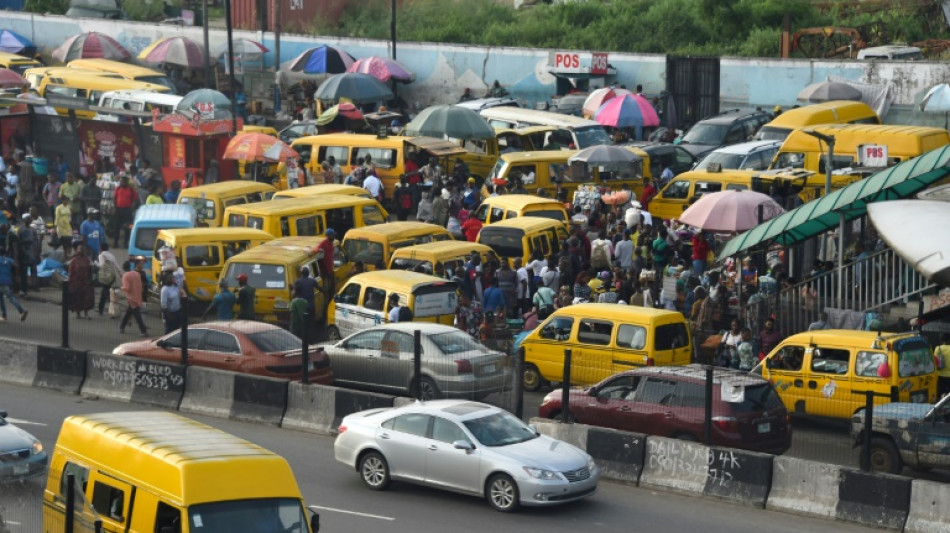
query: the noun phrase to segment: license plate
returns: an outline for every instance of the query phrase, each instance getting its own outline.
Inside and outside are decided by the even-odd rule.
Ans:
[[[927,403],[927,391],[922,390],[920,391],[915,391],[910,394],[910,401],[913,403]]]
[[[493,364],[483,365],[483,372],[486,373],[491,373],[495,372],[495,365]]]
[[[29,467],[28,463],[23,465],[15,465],[13,468],[13,474],[16,475],[21,475],[28,474],[29,472]]]
[[[769,433],[770,431],[770,423],[766,422],[767,423],[759,423],[757,427],[757,429],[758,433],[762,434]]]

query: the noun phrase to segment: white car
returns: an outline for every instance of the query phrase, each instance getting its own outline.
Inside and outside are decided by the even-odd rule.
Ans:
[[[781,141],[767,140],[765,141],[753,141],[721,147],[716,149],[709,153],[698,162],[694,170],[703,170],[714,164],[718,164],[720,169],[762,170],[767,169],[782,143]]]
[[[385,490],[394,479],[482,497],[497,511],[512,512],[523,506],[549,506],[588,497],[596,492],[601,471],[588,454],[573,445],[542,435],[506,411],[487,404],[462,400],[440,400],[427,402],[416,402],[401,407],[374,409],[351,414],[343,419],[334,446],[336,460],[357,471],[366,486],[374,490]]]

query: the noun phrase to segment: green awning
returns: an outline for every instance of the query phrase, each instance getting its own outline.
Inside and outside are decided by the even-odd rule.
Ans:
[[[837,227],[839,223],[839,215],[843,214],[847,222],[866,214],[868,203],[909,198],[950,174],[950,144],[877,173],[781,215],[731,239],[719,254],[720,258],[730,257],[759,244],[773,241],[787,246],[798,243]]]

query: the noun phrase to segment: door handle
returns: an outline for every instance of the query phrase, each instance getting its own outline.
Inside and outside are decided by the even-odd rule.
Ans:
[[[816,389],[817,387],[817,382],[815,381],[809,381],[808,384],[808,388],[811,389]]]
[[[437,451],[438,449],[438,447],[437,446],[433,444],[428,447],[429,450],[433,451]]]
[[[382,439],[389,440],[391,437],[386,433],[384,433],[380,435],[381,440]]]
[[[236,360],[234,357],[225,357],[224,360],[226,362],[232,362]]]
[[[802,387],[803,385],[803,380],[799,379],[795,379],[794,382],[794,386],[797,387]]]

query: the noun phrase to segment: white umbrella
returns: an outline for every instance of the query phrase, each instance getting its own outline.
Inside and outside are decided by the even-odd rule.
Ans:
[[[822,102],[836,100],[849,100],[860,101],[862,97],[862,93],[857,89],[845,83],[826,81],[812,84],[803,89],[797,96],[798,100],[813,102]]]
[[[868,215],[883,240],[893,248],[895,252],[923,276],[932,282],[942,286],[950,285],[950,247],[945,239],[933,238],[935,229],[948,227],[950,223],[950,205],[946,202],[927,200],[896,200],[891,201],[871,203],[867,205]]]
[[[252,62],[260,61],[265,53],[270,51],[258,42],[243,38],[233,40],[233,53],[235,57],[241,57],[243,61]],[[223,56],[225,60],[228,51],[227,42],[223,42],[216,50],[216,56]]]
[[[931,88],[922,99],[920,106],[921,111],[931,113],[945,113],[945,130],[950,122],[950,84],[946,83],[941,83]]]

